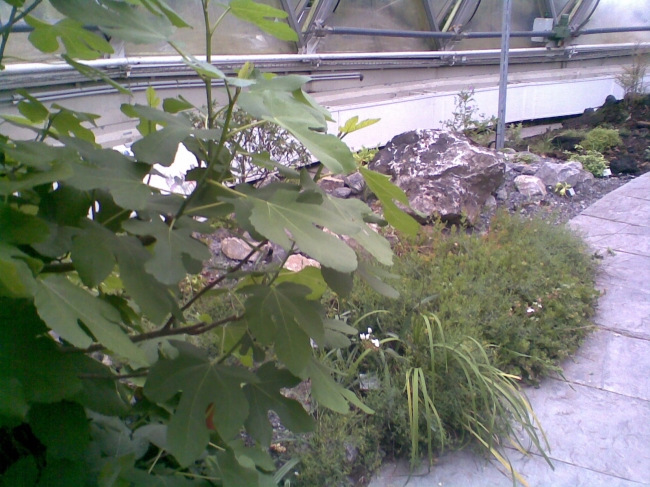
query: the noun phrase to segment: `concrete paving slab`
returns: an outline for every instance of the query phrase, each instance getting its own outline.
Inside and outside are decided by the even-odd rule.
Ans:
[[[580,349],[563,364],[563,371],[562,375],[567,381],[601,389],[603,389],[605,384],[604,379],[604,372],[607,361],[608,348],[614,332],[598,329],[587,337]]]
[[[371,483],[370,487],[512,487],[512,481],[509,475],[502,471],[503,467],[497,462],[482,458],[472,451],[464,450],[442,456],[431,469],[424,468],[409,477],[408,465],[404,462],[385,466]],[[582,468],[556,460],[553,460],[553,470],[540,455],[521,457],[519,453],[513,451],[508,457],[520,475],[529,483],[530,487],[637,487],[648,484],[620,478],[613,475]]]
[[[622,190],[625,191],[636,189],[641,189],[645,190],[650,191],[650,179],[647,173],[630,181],[620,188],[616,189],[626,188]]]
[[[605,285],[605,294],[599,298],[597,312],[594,321],[597,325],[634,337],[650,339],[650,293],[637,289],[609,283]]]
[[[636,289],[643,292],[650,293],[650,257],[622,252],[618,252],[613,255],[604,254],[598,277],[598,284],[607,287],[620,286],[623,282],[625,287]]]
[[[611,332],[612,337],[609,344],[605,361],[602,371],[603,379],[603,389],[625,395],[650,401],[650,381],[646,379],[650,378],[650,340],[644,339],[632,338],[616,333]]]
[[[644,200],[629,197],[625,195],[625,192],[618,193],[618,190],[609,194],[583,211],[582,215],[597,217],[603,219],[650,227],[650,212],[647,211],[647,205]]]
[[[625,194],[629,197],[650,201],[650,191],[649,189],[641,188],[631,188],[626,190]]]
[[[544,382],[540,388],[529,391],[528,396],[537,415],[546,432],[551,449],[550,457],[566,463],[614,476],[637,482],[650,482],[650,449],[647,442],[650,437],[650,402],[584,386],[550,379]]]
[[[539,455],[524,457],[514,451],[509,457],[515,467],[526,479],[531,487],[567,487],[586,486],[629,487],[635,485],[650,485],[650,173],[632,181],[601,199],[570,223],[603,258],[597,285],[602,291],[594,321],[599,326],[572,359],[563,364],[565,381],[551,378],[543,381],[540,388],[525,391],[546,433],[551,447],[550,455],[556,467],[553,472]],[[513,485],[497,462],[490,463],[470,450],[444,455],[428,475],[411,477],[409,484],[417,486],[503,487]],[[389,466],[371,483],[371,487],[395,487],[404,485],[409,473],[403,466],[397,468]]]
[[[570,222],[570,227],[587,242],[592,249],[596,251],[609,251],[630,253],[645,256],[650,256],[650,227],[643,226],[613,221],[582,214]]]

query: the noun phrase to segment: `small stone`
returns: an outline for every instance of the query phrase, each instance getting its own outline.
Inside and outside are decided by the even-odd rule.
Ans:
[[[358,458],[359,452],[358,448],[352,444],[346,442],[345,445],[345,454],[346,462],[349,464],[353,464],[356,460]]]
[[[593,181],[594,177],[590,172],[584,170],[581,163],[576,161],[562,163],[558,163],[547,161],[540,163],[540,168],[534,175],[543,181],[544,185],[554,187],[559,183],[567,183],[575,188]]]
[[[343,198],[344,199],[349,197],[352,193],[352,189],[348,187],[339,187],[341,188],[336,188],[331,192],[332,196],[339,198]]]
[[[235,237],[230,237],[222,240],[221,245],[221,252],[230,259],[235,260],[244,260],[251,251],[252,249],[250,245],[243,240]],[[258,256],[257,252],[247,259],[250,260],[255,260]]]
[[[315,260],[311,259],[299,254],[294,254],[289,257],[283,267],[294,272],[298,272],[309,266],[320,268],[321,267],[320,263]]]
[[[335,189],[344,187],[345,184],[342,178],[337,177],[333,176],[326,176],[319,179],[317,183],[320,188],[327,193],[332,193]]]
[[[351,189],[353,194],[361,194],[365,189],[366,185],[365,181],[363,177],[359,172],[354,172],[356,173],[351,174],[344,179],[345,184]]]
[[[510,148],[503,148],[501,151],[502,153],[508,155],[515,154],[518,152],[514,149]]]
[[[501,187],[496,193],[495,195],[497,200],[502,201],[507,201],[509,196],[507,189],[505,187]]]
[[[543,197],[547,194],[545,186],[542,180],[538,177],[525,175],[522,175],[515,178],[515,185],[520,193],[525,196],[529,198]]]
[[[497,203],[496,198],[492,195],[490,195],[486,200],[485,205],[483,206],[490,208],[497,206]]]

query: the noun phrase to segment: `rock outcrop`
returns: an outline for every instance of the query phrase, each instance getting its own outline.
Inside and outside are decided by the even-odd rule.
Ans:
[[[380,151],[369,165],[370,169],[390,175],[393,182],[405,192],[413,209],[429,218],[439,217],[443,220],[454,223],[466,216],[471,224],[478,218],[482,207],[490,196],[503,183],[505,176],[505,162],[503,156],[492,150],[475,146],[464,135],[438,130],[417,130],[396,136]]]

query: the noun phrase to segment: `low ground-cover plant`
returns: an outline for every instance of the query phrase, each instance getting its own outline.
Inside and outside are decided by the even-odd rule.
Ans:
[[[605,171],[609,166],[609,161],[604,157],[602,153],[594,150],[588,150],[580,145],[576,145],[577,153],[565,152],[569,157],[569,161],[576,161],[581,163],[584,169],[590,172],[597,177],[603,177]]]
[[[617,129],[610,129],[601,127],[597,127],[587,133],[585,138],[581,144],[584,149],[601,152],[623,144]]]
[[[476,443],[494,454],[497,442],[511,436],[513,424],[523,424],[534,444],[544,447],[543,435],[534,429],[535,421],[517,387],[517,376],[534,385],[543,376],[558,370],[557,363],[575,350],[592,326],[589,321],[597,293],[594,287],[594,264],[580,240],[563,227],[555,227],[543,222],[498,213],[486,235],[470,235],[461,230],[448,231],[438,227],[416,241],[399,241],[395,269],[403,278],[397,286],[402,296],[394,300],[378,297],[362,286],[356,287],[348,299],[338,301],[336,313],[363,319],[355,326],[363,332],[350,347],[322,353],[342,383],[362,393],[364,401],[376,414],[363,419],[362,425],[374,433],[361,435],[367,443],[354,446],[373,455],[404,456],[426,452],[433,456],[443,448],[459,448],[478,438]],[[345,448],[344,436],[351,418],[328,418],[320,423],[318,434],[299,441],[289,448],[307,461],[297,467],[296,485],[313,485],[312,480],[332,476],[334,462]],[[336,462],[336,481],[319,485],[346,485],[346,477],[370,467],[373,462]]]

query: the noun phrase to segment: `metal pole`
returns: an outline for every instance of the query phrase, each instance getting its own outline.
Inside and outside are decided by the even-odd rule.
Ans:
[[[505,139],[505,126],[506,108],[507,90],[508,72],[509,48],[512,4],[512,0],[503,0],[503,10],[502,33],[501,45],[500,68],[499,96],[498,107],[498,116],[496,142],[496,149],[499,150],[504,147]]]

